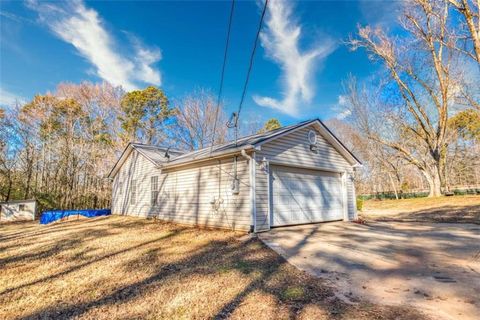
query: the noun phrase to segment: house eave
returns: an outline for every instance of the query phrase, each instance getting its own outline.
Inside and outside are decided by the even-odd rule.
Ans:
[[[180,161],[173,163],[167,163],[157,166],[162,169],[168,169],[175,168],[183,166],[205,162],[210,160],[224,158],[237,155],[241,155],[242,150],[249,151],[254,151],[254,145],[247,145],[237,148],[233,149],[227,152],[215,152],[210,155],[204,157],[200,157],[196,159],[185,159],[184,161]]]
[[[107,176],[108,179],[113,179],[121,167],[132,151],[133,149],[132,144],[131,142],[127,144],[127,145],[120,156],[115,164]]]

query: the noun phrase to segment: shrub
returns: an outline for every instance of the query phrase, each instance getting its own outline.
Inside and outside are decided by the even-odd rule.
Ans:
[[[452,191],[455,193],[453,194],[458,195],[465,195],[468,193],[464,190],[456,189]]]
[[[361,197],[357,197],[356,202],[357,210],[362,211],[363,207],[364,201]]]

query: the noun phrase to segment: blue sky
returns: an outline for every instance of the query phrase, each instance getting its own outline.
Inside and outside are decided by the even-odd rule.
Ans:
[[[27,100],[37,93],[44,93],[55,88],[61,81],[78,82],[85,80],[96,82],[105,80],[129,89],[155,85],[163,89],[172,101],[200,88],[209,89],[215,94],[218,89],[230,1],[156,2],[104,1],[78,1],[68,2],[0,1],[0,16],[1,35],[0,46],[0,103],[5,104],[16,98]],[[271,0],[265,21],[242,114],[244,120],[259,117],[262,121],[272,117],[278,117],[284,125],[303,119],[318,117],[328,119],[340,114],[339,98],[342,94],[342,82],[351,74],[361,79],[368,77],[377,70],[363,51],[351,52],[343,42],[356,31],[357,25],[371,24],[391,28],[395,20],[396,2],[367,0],[351,1],[303,1],[298,2]],[[261,9],[258,1],[236,1],[228,60],[225,77],[224,97],[227,113],[237,109]]]

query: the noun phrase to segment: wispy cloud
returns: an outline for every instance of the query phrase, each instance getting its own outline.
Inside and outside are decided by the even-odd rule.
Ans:
[[[269,107],[276,109],[292,116],[299,116],[300,104],[305,103],[310,103],[315,94],[314,90],[313,75],[319,63],[333,51],[335,46],[333,40],[328,38],[322,39],[322,43],[315,45],[312,49],[302,52],[300,47],[301,27],[293,16],[293,9],[292,4],[284,0],[278,0],[269,2],[269,13],[265,24],[266,29],[261,35],[261,42],[265,50],[268,57],[279,64],[283,72],[281,80],[283,97],[279,99],[257,95],[253,96],[254,101],[260,106]]]
[[[26,18],[15,14],[10,12],[4,11],[0,11],[0,16],[10,20],[14,21],[18,23],[35,23],[29,19]]]
[[[358,3],[359,8],[364,20],[366,20],[369,25],[373,25],[384,29],[388,29],[397,24],[399,15],[403,9],[405,2],[403,1],[382,1],[360,0]]]
[[[0,86],[0,106],[6,106],[10,107],[15,105],[17,103],[21,103],[25,102],[25,98],[19,95],[15,94]]]
[[[97,76],[115,85],[122,85],[125,89],[130,90],[138,88],[139,82],[161,86],[161,74],[153,65],[161,59],[161,51],[157,48],[146,48],[136,37],[130,36],[133,54],[122,54],[116,45],[114,37],[107,29],[98,12],[86,6],[83,1],[47,3],[30,0],[27,6],[38,13],[39,21],[44,24],[59,38],[75,47],[80,55],[87,59],[95,68]]]
[[[337,112],[335,118],[340,119],[338,120],[343,120],[350,116],[351,115],[351,111],[348,107],[348,101],[346,96],[344,95],[339,95],[338,98],[337,104],[333,107],[333,111]]]

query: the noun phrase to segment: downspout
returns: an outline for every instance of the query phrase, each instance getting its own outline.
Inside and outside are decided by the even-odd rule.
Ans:
[[[241,155],[247,159],[248,160],[253,160],[253,158],[246,153],[245,149],[242,149],[241,151]]]
[[[241,151],[241,155],[248,160],[250,167],[250,195],[251,215],[252,223],[250,231],[251,232],[255,233],[256,231],[256,211],[255,190],[255,155],[253,152],[253,157],[247,154],[244,148]]]

